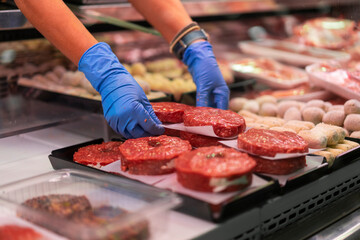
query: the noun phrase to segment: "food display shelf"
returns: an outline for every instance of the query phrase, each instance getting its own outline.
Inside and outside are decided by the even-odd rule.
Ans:
[[[207,0],[202,0],[198,1],[194,0],[183,0],[182,2],[186,9],[192,17],[212,17],[229,15],[250,13],[286,11],[295,10],[330,7],[334,5],[339,6],[343,6],[351,4],[358,4],[358,0],[344,0],[340,1],[334,0],[325,0],[319,1],[307,0],[299,2],[288,0],[227,0],[223,1]],[[95,11],[103,15],[113,17],[127,21],[142,21],[145,19],[128,3],[121,3],[88,5],[81,5],[71,4],[72,9],[77,15],[82,16],[88,11]],[[20,10],[13,6],[7,3],[14,3],[9,0],[5,4],[0,2],[0,32],[5,30],[12,29],[16,30],[32,28],[32,26],[21,13]],[[83,24],[92,24],[99,23],[99,21],[88,18],[82,18]]]
[[[177,210],[202,219],[215,222],[222,222],[232,217],[241,212],[247,211],[251,208],[254,208],[269,196],[278,191],[279,186],[277,182],[269,178],[262,177],[262,181],[265,183],[256,187],[249,193],[245,193],[239,192],[237,195],[231,196],[217,204],[211,203],[189,195],[178,193],[181,196],[183,203]],[[108,175],[113,175],[122,178],[127,178],[116,173],[108,172],[101,169],[84,165],[73,161],[73,155],[79,148],[94,144],[99,144],[103,142],[103,139],[96,139],[91,141],[82,143],[52,151],[49,157],[51,164],[54,169],[64,169],[69,168],[101,173]],[[124,141],[123,139],[115,139],[117,140]]]
[[[349,152],[344,154],[340,154],[340,155],[336,157],[331,168],[328,169],[331,171],[335,171],[335,170],[343,167],[352,162],[357,160],[358,156],[360,156],[360,147],[358,146],[357,148],[353,149]],[[344,139],[349,140],[355,142],[360,143],[360,139],[356,138],[353,138],[347,137]]]
[[[76,108],[95,113],[103,113],[101,102],[100,100],[91,99],[74,95],[70,95],[36,88],[21,86],[19,86],[19,92],[27,99],[33,99],[41,101],[50,102],[56,103],[62,105]],[[167,94],[163,97],[150,99],[151,102],[157,102],[172,101],[174,96]]]
[[[246,199],[239,200],[240,204],[230,205],[224,210],[233,213],[219,223],[219,227],[199,237],[198,239],[218,239],[219,235],[224,239],[259,239],[273,235],[282,231],[288,226],[301,220],[303,222],[306,217],[315,215],[321,210],[335,203],[339,200],[347,197],[360,189],[360,157],[354,157],[351,161],[347,162],[340,168],[335,169],[331,171],[322,172],[322,176],[292,187],[290,191],[277,191],[278,187],[268,187],[260,191],[263,201],[258,201],[255,205],[247,200],[255,201],[259,197],[258,194]],[[69,168],[73,168],[98,172],[101,170],[79,164],[72,161],[72,156],[75,150],[82,146],[102,142],[102,139],[92,141],[80,144],[53,151],[49,158],[54,169]],[[183,207],[178,210],[196,217],[211,220],[211,217],[205,215],[209,213],[209,206],[200,203],[195,199],[182,196],[183,200]]]
[[[33,99],[41,101],[50,102],[66,106],[77,108],[91,112],[96,113],[102,113],[102,108],[101,101],[89,98],[74,95],[70,95],[62,93],[33,87],[24,86],[18,85],[18,92],[22,94],[26,99]],[[228,86],[231,91],[235,91],[244,92],[252,89],[256,82],[254,79],[238,79],[233,83],[229,84]],[[190,105],[196,105],[196,91],[188,92],[182,94],[179,102]],[[169,102],[174,101],[174,95],[165,92],[165,96],[158,98],[149,98],[150,102]]]
[[[277,4],[283,8],[286,9],[301,9],[317,7],[322,7],[334,5],[338,6],[341,5],[346,5],[357,4],[360,2],[357,0],[340,0],[342,1],[334,0],[324,0],[320,1],[308,0],[297,1],[289,0],[276,0]]]
[[[279,182],[264,175],[256,174],[256,176],[264,179],[268,182],[246,196],[237,195],[229,201],[217,205],[213,205],[195,198],[180,194],[184,204],[176,210],[194,217],[216,222],[219,226],[195,239],[236,239],[240,240],[251,239],[303,239],[312,236],[321,229],[328,226],[356,209],[360,209],[359,195],[360,185],[360,147],[352,151],[336,158],[331,168],[326,165],[307,174],[293,179],[284,187],[280,186]],[[0,138],[7,136],[81,119],[94,113],[102,113],[101,101],[43,90],[18,86],[22,94],[11,99],[21,103],[19,109],[6,98],[0,100]],[[359,0],[324,0],[320,1],[310,0],[304,0],[300,2],[289,0],[181,0],[191,16],[200,21],[209,21],[247,14],[263,13],[273,15],[280,13],[302,10],[326,9],[330,14],[333,6],[339,7],[346,6],[360,6]],[[108,31],[100,20],[90,16],[96,14],[133,22],[148,26],[143,17],[129,4],[123,1],[119,3],[91,5],[81,5],[71,4],[67,1],[72,10],[88,28],[99,27],[100,31]],[[39,34],[16,7],[0,3],[0,42],[5,41],[32,38],[40,36]],[[55,150],[48,156],[53,169],[73,168],[92,172],[101,173],[105,176],[111,174],[100,169],[79,164],[72,160],[74,152],[81,147],[91,144],[102,143],[103,138]],[[242,79],[238,77],[234,83],[229,85],[230,90],[244,92],[255,87],[256,80],[250,78]],[[192,105],[196,103],[196,92],[188,92],[181,96],[180,102]],[[0,98],[9,94],[1,89],[9,88],[5,79],[0,79]],[[154,101],[174,101],[174,97],[168,93],[164,98],[155,99]],[[219,215],[214,217],[213,208],[222,210],[215,213]],[[348,138],[346,139],[360,143],[360,139]],[[92,0],[75,0],[73,2],[89,2]],[[346,202],[351,200],[354,205],[345,206]],[[316,221],[310,234],[311,221]],[[324,211],[337,211],[325,215]],[[304,231],[297,235],[293,231]]]
[[[229,0],[225,1],[183,1],[183,4],[192,17],[209,16],[236,14],[240,13],[274,11],[277,7],[273,0]],[[145,19],[128,3],[117,3],[115,4],[80,5],[71,4],[71,8],[76,14],[81,16],[88,11],[95,11],[104,15],[128,21],[142,21]],[[19,10],[11,6],[5,5],[0,6],[0,30],[4,29],[21,28],[29,28],[31,26]],[[99,21],[86,18],[82,18],[83,24],[93,24]],[[19,23],[15,26],[13,23]]]
[[[215,16],[237,14],[242,13],[275,11],[278,6],[273,0],[241,0],[213,1],[196,1],[182,1],[183,4],[190,16],[194,17]],[[122,20],[131,21],[137,21],[144,20],[143,16],[138,13],[129,3],[124,3],[122,4],[114,4],[92,5],[82,5],[72,6],[75,13],[81,16],[88,11],[95,11],[101,14],[112,17],[118,18]],[[87,23],[94,23],[93,20],[85,19],[84,22]]]
[[[288,226],[282,230],[263,239],[266,240],[274,239],[279,240],[284,240],[293,239],[294,233],[295,231],[297,239],[306,239],[310,240],[323,239],[359,239],[360,233],[360,223],[359,218],[360,208],[360,204],[358,200],[360,197],[360,191],[355,191],[320,209],[315,213],[307,217]]]
[[[360,185],[360,158],[356,158],[358,160],[336,171],[332,172],[313,182],[299,188],[293,191],[277,197],[268,200],[266,204],[262,206],[260,215],[261,233],[262,236],[268,236],[305,217],[310,215],[341,198],[355,191],[359,191]]]
[[[240,240],[251,239],[306,239],[317,231],[332,224],[334,220],[334,214],[338,217],[342,217],[355,209],[360,207],[358,202],[360,185],[360,157],[356,161],[337,171],[330,173],[315,181],[307,184],[283,195],[278,195],[267,200],[266,203],[256,209],[258,212],[254,213],[252,209],[233,218],[222,229],[222,226],[197,238],[197,240],[234,239]],[[324,213],[328,211],[333,211],[327,214],[328,218],[324,218]],[[310,229],[314,232],[309,233],[308,230],[312,227],[316,227],[316,229]],[[342,206],[343,212],[339,212],[339,206]],[[316,222],[313,221],[313,216],[316,217]],[[246,228],[243,226],[253,226]],[[328,215],[332,213],[332,217]]]

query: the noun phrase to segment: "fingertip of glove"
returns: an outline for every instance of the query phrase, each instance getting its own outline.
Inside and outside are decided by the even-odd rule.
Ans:
[[[202,95],[198,95],[196,101],[196,106],[199,107],[207,107],[209,105],[208,98],[207,96]]]
[[[161,135],[165,132],[165,128],[161,126],[157,125],[156,124],[156,128],[154,128],[154,135]]]
[[[111,51],[111,49],[110,47],[107,43],[103,42],[99,42],[95,44],[86,50],[82,55],[78,63],[79,71],[83,71],[81,70],[82,68],[82,63],[84,60],[84,59],[88,53],[92,51],[95,48],[104,47],[106,49]]]
[[[159,135],[163,134],[165,130],[160,124],[163,124],[157,119],[153,119],[155,118],[151,117],[148,119],[144,120],[144,121],[141,125],[144,129],[146,131],[152,134],[153,135]]]
[[[149,114],[151,118],[157,125],[161,125],[162,123],[158,118],[154,112],[152,111],[153,112],[149,112]]]
[[[224,103],[219,103],[217,106],[217,108],[224,110],[228,110],[228,104]]]
[[[161,127],[161,130],[160,135],[165,133],[165,128],[163,127]]]
[[[154,120],[157,125],[161,125],[162,123],[156,116],[156,120],[155,118]]]
[[[229,102],[228,97],[222,96],[224,97],[216,96],[215,95],[214,103],[215,101],[216,108],[218,108],[223,110],[227,110],[228,108]]]
[[[208,107],[208,104],[203,103],[201,102],[197,102],[196,107]]]
[[[146,98],[144,102],[143,101],[143,105],[145,109],[149,114],[152,119],[158,124],[162,124],[158,118],[157,117],[150,102],[149,102],[147,98]]]

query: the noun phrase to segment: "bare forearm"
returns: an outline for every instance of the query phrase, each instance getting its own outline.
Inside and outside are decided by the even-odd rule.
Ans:
[[[150,24],[156,28],[169,43],[178,32],[187,25],[192,22],[191,18],[189,16],[183,6],[179,0],[128,0],[146,19]]]
[[[86,50],[97,43],[96,39],[91,35],[83,25],[61,0],[14,0],[19,8],[26,17],[38,31],[53,44],[74,63],[77,65],[81,57]]]

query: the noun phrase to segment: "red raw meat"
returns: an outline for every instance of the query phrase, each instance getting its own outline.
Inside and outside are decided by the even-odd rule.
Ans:
[[[179,123],[183,122],[183,115],[185,110],[194,108],[194,107],[187,105],[179,103],[171,102],[153,102],[152,104],[151,102],[154,111],[156,115],[162,123]]]
[[[172,137],[164,135],[154,137],[146,137],[135,139],[131,139],[127,140],[120,146],[120,150],[123,157],[122,160],[122,170],[127,171],[131,174],[142,175],[158,175],[170,173],[175,171],[173,164],[173,159],[179,156],[180,154],[191,150],[192,148],[189,142],[176,137]]]
[[[42,235],[41,235],[32,229],[28,227],[23,227],[15,225],[3,225],[5,226],[0,226],[0,239],[5,240],[38,240],[42,239]]]
[[[227,192],[240,190],[250,185],[252,180],[252,172],[256,165],[256,163],[250,156],[245,153],[242,153],[230,148],[218,147],[203,147],[180,155],[179,157],[175,159],[175,164],[178,182],[185,187],[194,190],[208,192]]]
[[[245,120],[241,116],[234,112],[229,110],[223,110],[214,108],[206,107],[197,107],[192,109],[184,111],[184,126],[212,126],[215,134],[220,137],[231,137],[235,136],[240,133],[244,132],[246,127]]]
[[[238,135],[238,147],[245,150],[250,153],[257,155],[274,157],[278,153],[303,153],[308,151],[308,145],[306,141],[301,137],[295,133],[286,131],[282,132],[273,130],[261,129],[255,129],[253,128],[244,133]]]
[[[304,156],[293,158],[277,160],[272,160],[261,158],[262,157],[253,156],[254,161],[255,160],[257,164],[254,170],[254,172],[270,174],[279,175],[287,175],[296,171],[306,166],[306,161],[305,156]]]
[[[200,147],[219,146],[221,146],[221,143],[218,142],[219,139],[214,137],[205,136],[188,132],[180,131],[180,138],[186,140],[188,140],[192,146],[197,148]]]
[[[121,154],[119,148],[119,147],[122,143],[123,142],[115,141],[106,142],[106,143],[90,145],[85,147],[79,148],[77,152],[75,152],[73,157],[75,162],[77,162],[81,164],[93,166],[104,166],[121,159]]]

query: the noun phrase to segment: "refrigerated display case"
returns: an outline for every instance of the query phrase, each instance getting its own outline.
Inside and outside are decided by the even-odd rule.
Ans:
[[[67,92],[55,90],[52,85],[47,88],[24,84],[35,78],[40,79],[54,70],[56,66],[62,66],[67,72],[76,73],[76,68],[45,40],[32,40],[42,38],[11,1],[3,1],[0,6],[0,149],[7,161],[0,159],[0,180],[4,182],[17,180],[21,178],[12,176],[19,172],[31,177],[42,171],[65,168],[75,168],[107,175],[112,173],[74,163],[71,158],[72,154],[80,146],[85,146],[91,143],[120,137],[108,127],[102,116],[101,102],[96,96],[70,85],[64,88]],[[360,225],[357,220],[359,208],[360,168],[359,147],[337,157],[330,165],[325,159],[309,171],[287,178],[286,186],[281,179],[260,175],[256,175],[264,182],[251,191],[232,196],[219,204],[213,204],[190,195],[179,193],[183,203],[173,214],[165,234],[173,239],[289,239],[349,237],[355,239],[360,235]],[[292,33],[293,28],[307,20],[322,17],[329,17],[349,19],[359,24],[360,14],[360,3],[356,0],[335,1],[331,0],[318,1],[308,0],[297,2],[286,0],[227,0],[223,1],[207,0],[183,0],[183,4],[192,17],[210,34],[215,54],[221,64],[228,65],[228,71],[236,62],[253,56],[254,49],[246,53],[240,51],[239,45],[251,42],[260,43],[260,40],[277,41],[287,40],[299,47]],[[67,1],[68,5],[90,31],[100,39],[109,43],[122,63],[128,64],[129,69],[140,72],[140,78],[149,73],[158,77],[154,80],[143,79],[152,90],[163,90],[152,85],[154,81],[173,81],[179,77],[188,82],[186,70],[174,60],[168,52],[168,46],[151,28],[141,15],[125,1],[94,1]],[[229,84],[232,97],[247,97],[264,92],[278,96],[285,93],[260,83],[254,76],[243,78],[244,74],[235,73]],[[195,101],[194,89],[187,88],[184,92],[169,92],[154,101],[174,101],[194,105]],[[317,96],[322,96],[336,105],[344,103],[344,99],[334,98],[337,92],[316,95],[319,89],[300,88],[299,92],[309,92],[310,98],[295,96],[305,102]],[[335,49],[320,51],[314,48],[305,49],[301,47],[301,52],[290,60],[295,61],[312,51],[322,54],[327,53],[349,59],[349,54]],[[175,67],[156,71],[149,65],[169,58],[161,66],[170,65]],[[24,168],[28,163],[45,164],[37,170]],[[126,29],[128,25],[123,21],[132,21],[140,31]],[[21,157],[14,152],[21,153],[23,147],[28,148]],[[351,141],[360,143],[358,138],[346,138]],[[276,58],[281,55],[277,52],[271,52]],[[304,64],[294,64],[303,69]],[[277,51],[284,50],[285,46],[281,46]],[[51,166],[47,157],[50,153]],[[18,147],[17,142],[25,144]],[[290,63],[283,60],[281,64]],[[258,54],[264,53],[259,49]]]

